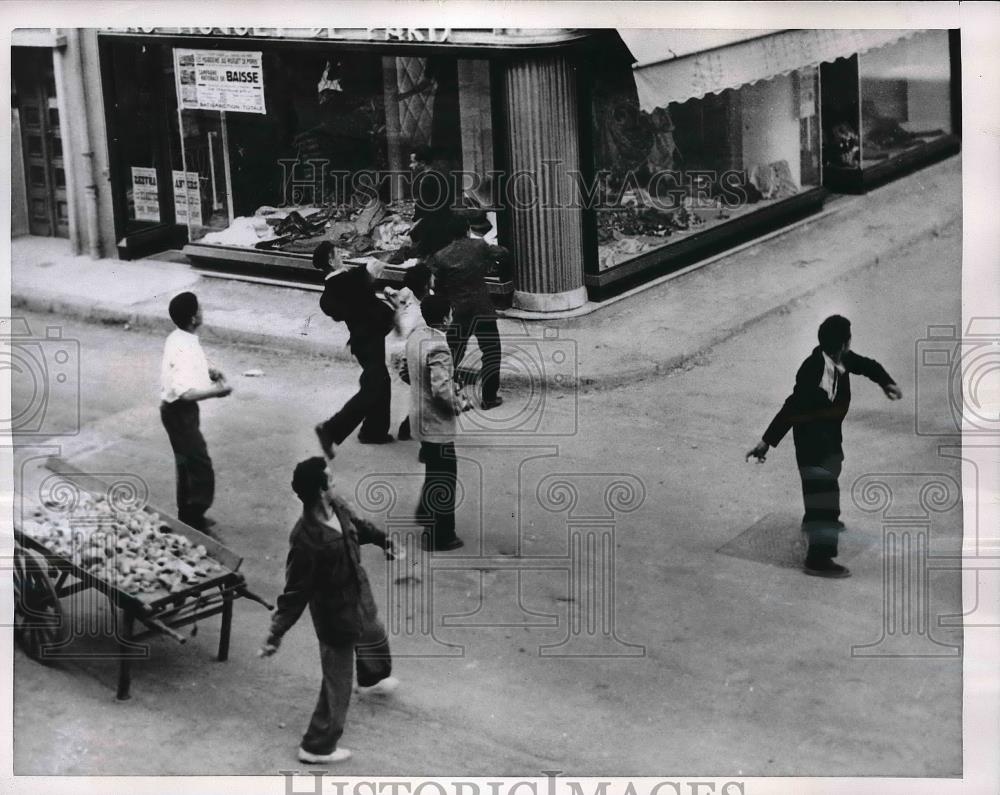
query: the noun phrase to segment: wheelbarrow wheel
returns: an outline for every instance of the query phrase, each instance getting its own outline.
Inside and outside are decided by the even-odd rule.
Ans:
[[[15,551],[14,570],[14,634],[27,655],[33,659],[43,663],[51,661],[51,650],[63,643],[68,638],[60,601],[49,573],[48,563],[36,552],[18,547]]]

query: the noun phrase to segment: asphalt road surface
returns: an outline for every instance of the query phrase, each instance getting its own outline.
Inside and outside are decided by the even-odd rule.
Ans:
[[[945,385],[916,355],[929,325],[960,324],[961,230],[956,223],[923,244],[792,305],[674,373],[624,388],[595,392],[507,390],[505,407],[473,422],[459,452],[463,499],[457,515],[465,549],[429,562],[417,552],[402,567],[389,567],[373,547],[363,554],[383,616],[389,623],[400,690],[391,699],[354,700],[342,744],[356,752],[342,774],[518,775],[558,769],[568,775],[956,776],[961,774],[961,630],[947,627],[900,637],[883,606],[885,561],[905,553],[883,549],[883,513],[864,489],[865,477],[890,483],[898,507],[917,502],[923,478],[960,479],[960,464],[937,451],[942,439],[915,432],[950,422]],[[270,774],[303,767],[294,757],[319,687],[319,659],[310,621],[305,615],[273,659],[255,657],[269,624],[266,609],[243,599],[236,606],[230,660],[214,661],[219,620],[206,620],[187,644],[154,638],[149,659],[134,666],[132,700],[115,702],[116,665],[91,654],[114,649],[108,637],[79,637],[76,658],[45,667],[15,652],[15,774]],[[354,390],[358,370],[323,359],[215,345],[208,314],[202,344],[236,387],[232,397],[203,404],[203,427],[217,471],[216,516],[223,542],[245,558],[242,570],[252,588],[272,599],[281,591],[287,535],[300,509],[289,485],[294,463],[318,452],[311,426],[337,409]],[[879,359],[902,386],[905,400],[893,402],[860,377],[845,428],[844,551],[855,576],[843,581],[816,580],[781,562],[796,539],[801,499],[790,436],[760,467],[743,461],[784,399],[824,317],[837,311],[853,319],[854,350]],[[88,472],[136,474],[147,483],[154,503],[173,509],[173,462],[156,406],[161,337],[28,314],[33,334],[53,324],[80,346],[80,379],[49,399],[45,421],[52,438],[21,438],[19,463],[56,450]],[[351,439],[336,460],[337,488],[405,539],[422,471],[413,442],[366,448]],[[961,613],[961,577],[955,571],[931,571],[927,595],[930,617]],[[962,505],[954,500],[929,519],[931,552],[955,552],[960,544]],[[105,618],[108,608],[91,598],[66,603],[69,611]],[[15,378],[15,407],[41,399]],[[406,392],[396,386],[394,418],[403,417]],[[917,648],[930,657],[898,656]]]

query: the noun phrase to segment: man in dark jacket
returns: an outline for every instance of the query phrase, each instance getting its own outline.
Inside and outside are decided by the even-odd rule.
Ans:
[[[297,464],[291,485],[303,504],[303,513],[291,532],[286,568],[286,587],[277,601],[268,637],[259,654],[266,657],[275,654],[285,633],[295,624],[308,604],[320,648],[323,681],[317,705],[298,752],[299,761],[311,763],[339,762],[350,758],[351,751],[336,747],[344,728],[352,687],[352,665],[356,666],[359,693],[387,695],[396,689],[399,681],[391,676],[391,657],[385,629],[379,620],[367,576],[361,563],[359,544],[371,543],[384,549],[391,559],[396,553],[383,531],[353,513],[347,504],[330,490],[329,471],[325,459],[315,457]]]
[[[489,295],[485,279],[487,273],[508,257],[508,251],[500,246],[492,246],[480,238],[468,238],[468,222],[456,216],[452,223],[452,242],[426,261],[435,279],[434,285],[435,293],[446,298],[452,306],[454,319],[448,333],[448,342],[451,349],[455,368],[459,367],[469,339],[474,335],[481,352],[482,408],[487,410],[502,404],[502,398],[498,395],[500,378],[501,346],[496,319],[497,315]]]
[[[413,255],[425,259],[451,242],[450,228],[455,200],[449,175],[433,164],[433,151],[427,146],[421,145],[412,148],[409,165],[412,176],[412,194],[414,201],[414,223],[409,233],[414,245]]]
[[[848,411],[851,398],[850,373],[862,375],[878,384],[890,400],[899,400],[903,393],[883,367],[876,361],[850,351],[851,333],[850,322],[842,316],[834,315],[824,320],[818,331],[819,344],[798,370],[794,389],[755,447],[747,453],[746,459],[755,458],[762,464],[770,447],[776,447],[791,427],[801,481],[805,510],[802,525],[808,539],[805,573],[825,577],[847,577],[850,573],[847,568],[833,562],[838,553],[838,533],[845,528],[840,520],[839,477],[844,457],[842,446],[842,423]]]
[[[358,439],[362,444],[381,444],[394,441],[388,432],[390,421],[391,383],[385,360],[385,337],[393,328],[394,310],[375,295],[373,278],[365,268],[356,267],[348,270],[327,272],[320,304],[321,310],[332,319],[345,322],[350,333],[349,344],[352,352],[362,368],[358,391],[334,416],[314,427],[324,453],[329,459],[334,456],[334,447],[341,444],[361,424]],[[323,260],[321,255],[313,263],[319,268]]]

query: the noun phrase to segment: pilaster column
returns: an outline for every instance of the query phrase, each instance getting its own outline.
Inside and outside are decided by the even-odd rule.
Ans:
[[[570,62],[562,55],[529,56],[509,61],[505,68],[503,83],[509,179],[506,197],[513,228],[512,251],[514,259],[514,307],[521,309],[545,312],[572,309],[582,305],[588,300],[583,283],[582,211],[575,200],[575,184],[570,172],[579,170],[579,138],[576,76]]]

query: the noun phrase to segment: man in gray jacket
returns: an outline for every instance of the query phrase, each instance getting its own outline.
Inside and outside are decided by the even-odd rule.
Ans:
[[[425,477],[416,514],[417,522],[426,528],[423,541],[424,548],[440,551],[455,550],[464,545],[455,532],[454,504],[457,480],[457,461],[454,444],[456,429],[455,417],[472,406],[456,387],[454,381],[454,364],[445,332],[452,320],[451,308],[446,298],[431,294],[421,302],[421,313],[426,325],[419,326],[411,332],[406,343],[407,375],[411,388],[410,415],[411,434],[421,442],[420,459],[425,463]]]

